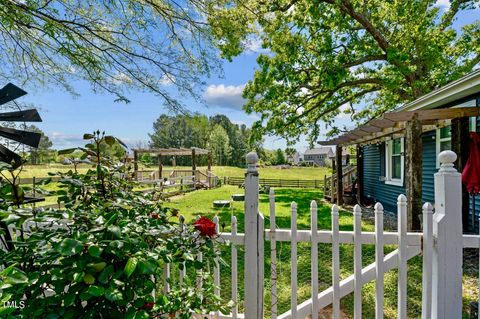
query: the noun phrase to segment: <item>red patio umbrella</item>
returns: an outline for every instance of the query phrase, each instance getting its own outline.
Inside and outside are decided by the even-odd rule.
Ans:
[[[474,231],[475,221],[475,195],[480,193],[480,153],[479,149],[480,139],[480,135],[475,132],[470,132],[470,144],[469,151],[470,153],[466,164],[463,170],[462,175],[462,181],[466,188],[468,192],[472,197],[472,226]]]

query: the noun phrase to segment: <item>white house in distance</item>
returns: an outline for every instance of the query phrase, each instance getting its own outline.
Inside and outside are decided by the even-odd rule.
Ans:
[[[304,155],[298,152],[296,152],[292,155],[287,155],[286,159],[288,163],[295,165],[297,165],[302,162],[304,161]]]
[[[332,148],[327,146],[322,146],[324,147],[320,147],[306,150],[304,154],[304,162],[314,164],[321,166],[326,166],[327,164],[327,160],[331,159],[334,155]]]

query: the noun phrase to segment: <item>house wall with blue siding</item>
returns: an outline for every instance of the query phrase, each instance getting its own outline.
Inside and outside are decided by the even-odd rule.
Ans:
[[[380,144],[374,145],[365,146],[363,150],[363,186],[364,184],[363,192],[363,196],[368,198],[376,202],[381,202],[385,210],[391,212],[396,212],[396,204],[398,195],[405,193],[405,188],[400,186],[385,184],[385,181],[380,181],[380,177],[382,176],[382,156],[384,156],[384,152],[380,149],[384,147],[384,144]]]
[[[385,144],[372,145],[365,146],[363,150],[363,196],[368,198],[376,202],[381,202],[385,210],[395,213],[397,212],[396,204],[398,195],[405,194],[405,187],[387,184],[379,179],[383,175],[382,168],[383,162],[381,158],[385,154],[381,149]],[[423,165],[422,178],[422,201],[434,202],[434,179],[433,174],[437,171],[436,166],[436,153],[435,130],[422,134],[422,145],[423,149],[422,156]]]
[[[365,146],[363,150],[364,167],[363,168],[363,179],[364,183],[363,192],[363,196],[377,202],[381,202],[386,211],[396,214],[396,199],[398,195],[405,193],[405,187],[401,187],[387,184],[379,178],[383,175],[381,166],[382,164],[380,157],[385,155],[380,149],[384,144],[373,145]],[[439,170],[436,166],[436,131],[430,131],[423,133],[422,138],[422,202],[429,202],[434,203],[434,174]],[[474,232],[479,233],[480,204],[480,195],[475,196],[475,221]],[[470,224],[472,224],[473,201],[470,196]],[[480,132],[480,121],[477,121],[477,132]]]

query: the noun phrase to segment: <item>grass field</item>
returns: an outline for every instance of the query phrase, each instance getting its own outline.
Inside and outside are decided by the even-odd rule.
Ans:
[[[273,167],[259,167],[259,173],[261,178],[303,179],[318,179],[323,180],[325,174],[326,175],[331,174],[331,169],[323,167],[294,167],[287,169],[281,169]],[[27,178],[38,177],[47,177],[49,172],[65,172],[73,168],[73,165],[51,164],[45,164],[43,165],[24,165],[20,177]],[[245,170],[244,168],[225,166],[213,166],[212,170],[215,175],[222,177],[240,177],[244,176]],[[89,167],[88,165],[79,165],[77,169],[81,172],[85,172]],[[140,169],[153,170],[159,169],[156,167],[143,167]],[[172,167],[164,166],[163,170],[167,171],[172,169]],[[182,167],[178,166],[177,169],[191,169],[191,167]],[[206,170],[206,167],[198,167],[202,170]]]

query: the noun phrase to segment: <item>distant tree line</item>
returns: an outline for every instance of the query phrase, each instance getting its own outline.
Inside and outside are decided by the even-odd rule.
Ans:
[[[162,114],[153,124],[154,133],[150,134],[150,147],[157,148],[186,148],[197,147],[211,150],[213,158],[214,164],[219,165],[236,166],[243,167],[245,164],[245,155],[251,150],[255,150],[260,154],[264,154],[262,143],[257,141],[254,145],[249,143],[249,137],[252,130],[245,125],[232,123],[228,117],[220,114],[209,117],[196,113],[194,114],[180,114],[173,116]],[[176,165],[191,165],[191,158],[188,157],[176,157]],[[207,161],[206,155],[198,159],[198,165],[206,165]],[[168,158],[164,160],[166,164],[171,164],[174,158]],[[150,160],[143,156],[142,161]],[[156,161],[152,157],[151,161]]]

